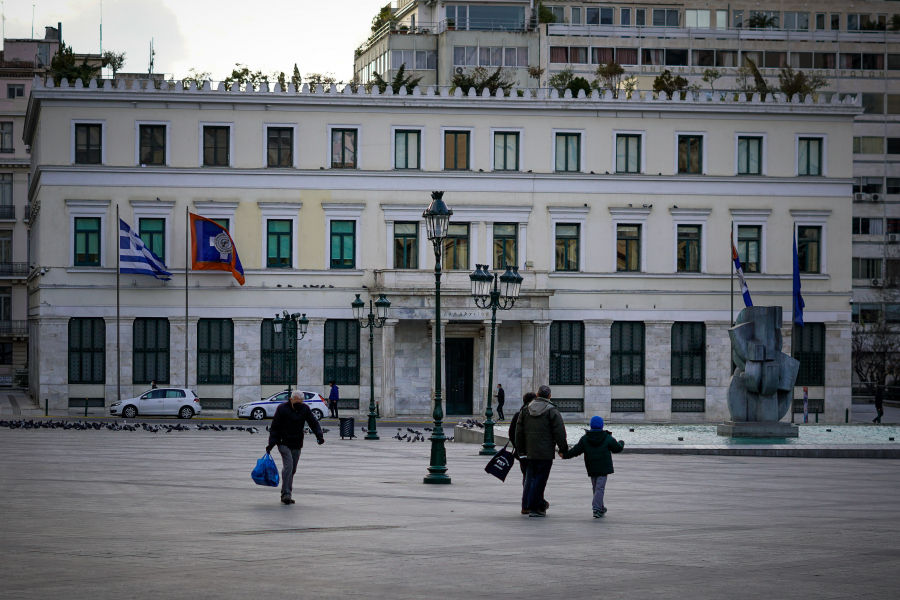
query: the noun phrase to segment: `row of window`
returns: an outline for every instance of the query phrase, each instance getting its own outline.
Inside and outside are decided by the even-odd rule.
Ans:
[[[528,47],[522,47],[454,46],[453,61],[453,66],[476,66],[497,67],[528,68]],[[395,56],[398,51],[393,51]],[[396,57],[393,63],[397,63]]]
[[[675,322],[671,330],[671,386],[706,386],[705,368],[706,360],[706,328],[703,322]],[[583,385],[585,364],[584,338],[584,324],[580,321],[554,321],[550,328],[550,356],[549,385]],[[610,385],[645,385],[645,327],[643,322],[613,322],[611,331]],[[803,327],[794,327],[792,342],[792,355],[801,363],[796,385],[824,385],[825,355],[825,325],[818,323],[808,323]]]
[[[900,218],[863,217],[854,217],[852,220],[852,233],[862,235],[900,234]]]
[[[646,8],[589,7],[571,6],[567,12],[565,6],[548,6],[554,16],[555,22],[576,25],[606,25],[705,28],[728,28],[728,9],[685,9],[682,22],[680,10],[672,8],[652,9],[649,22]],[[752,26],[793,30],[829,30],[836,31],[841,29],[841,13],[784,11],[783,17],[781,11],[743,10],[731,10],[731,27],[739,28]],[[847,31],[858,31],[876,27],[884,29],[888,20],[888,14],[846,13],[844,22]],[[615,18],[617,9],[619,16],[618,23]]]
[[[900,138],[894,137],[872,136],[855,136],[853,139],[853,154],[900,154]]]
[[[231,165],[231,125],[204,125],[202,131],[202,166],[226,167]],[[554,134],[554,172],[582,172],[584,133],[579,131],[559,131]],[[393,168],[400,170],[422,170],[422,129],[394,129]],[[615,140],[615,173],[644,173],[642,148],[646,132],[616,133]],[[139,129],[139,161],[144,166],[163,166],[167,164],[167,125],[140,124]],[[471,170],[472,130],[443,131],[443,171]],[[267,167],[288,169],[294,165],[295,131],[293,127],[266,127]],[[703,133],[677,134],[677,174],[703,174],[706,137]],[[76,123],[75,129],[74,160],[76,164],[102,164],[102,124]],[[358,169],[358,130],[354,128],[331,128],[331,169]],[[493,171],[520,171],[521,135],[520,131],[494,131],[493,136]],[[738,135],[736,139],[736,174],[763,175],[764,135]],[[798,176],[823,176],[824,137],[799,137],[797,141]]]
[[[720,49],[646,48],[618,47],[550,46],[550,64],[607,64],[615,62],[625,66],[664,66],[727,67],[748,66],[751,60],[758,67],[776,69],[788,65],[794,68],[809,69],[888,70],[900,70],[900,54],[827,52],[769,51]]]
[[[133,325],[133,384],[170,384],[170,324],[167,318],[136,318]],[[103,384],[105,379],[106,326],[103,318],[73,318],[69,320],[68,377],[69,384]],[[197,326],[197,351],[198,385],[232,384],[234,379],[234,326],[231,319],[199,319]],[[333,381],[339,384],[357,385],[359,381],[359,328],[356,320],[327,320],[324,329],[324,384]],[[284,385],[297,383],[297,364],[296,323],[287,320],[280,335],[274,334],[273,319],[265,319],[261,325],[260,381],[262,385]]]
[[[7,84],[7,91],[6,98],[9,99],[21,98],[24,97],[25,85],[23,84]]]
[[[852,314],[851,319],[854,323],[867,324],[878,324],[884,322],[890,324],[900,324],[900,304],[896,303],[854,303],[852,307]]]
[[[93,267],[101,265],[101,219],[97,217],[74,217],[74,266]],[[330,224],[329,265],[330,269],[356,269],[357,221],[331,220]],[[266,225],[267,268],[292,268],[294,251],[293,222],[287,219],[267,219]],[[580,271],[582,230],[580,223],[556,223],[555,228],[555,271]],[[396,222],[393,226],[393,269],[419,269],[419,222]],[[641,272],[642,224],[618,223],[616,231],[617,272]],[[442,249],[442,267],[447,270],[466,270],[470,268],[470,223],[453,223],[449,225]],[[678,224],[676,228],[677,272],[701,272],[702,224]],[[497,268],[522,264],[518,252],[518,223],[493,223],[492,264]],[[801,272],[813,274],[821,272],[822,228],[818,226],[797,226],[797,241]],[[736,245],[745,273],[761,273],[762,225],[738,225]],[[139,218],[138,234],[150,250],[165,262],[166,237],[165,220],[160,218]],[[870,233],[881,228],[873,220],[853,218],[854,234],[863,231]],[[229,228],[228,219],[213,219],[225,228]],[[0,239],[0,258],[4,250]]]
[[[867,176],[865,177],[858,177],[854,178],[853,189],[853,193],[879,194],[883,193],[892,194],[900,194],[900,178],[896,177]],[[900,232],[891,232],[895,234]]]
[[[69,322],[69,384],[105,384],[106,326],[103,318],[72,318]],[[168,318],[139,318],[134,321],[133,384],[170,383],[170,328]],[[198,385],[232,384],[234,379],[234,328],[231,319],[200,319],[197,326]],[[581,321],[554,321],[550,328],[549,385],[583,385],[585,372],[584,325]],[[339,384],[355,385],[359,384],[359,328],[355,320],[327,320],[324,332],[324,383],[334,381]],[[645,381],[645,328],[643,322],[614,322],[611,329],[610,385],[643,385]],[[706,330],[703,322],[678,322],[673,324],[671,336],[671,385],[705,385]],[[297,371],[296,324],[288,322],[280,335],[275,335],[272,319],[266,319],[261,324],[260,380],[262,385],[296,384]],[[793,356],[802,363],[796,385],[824,385],[824,324],[809,323],[804,327],[794,327]]]

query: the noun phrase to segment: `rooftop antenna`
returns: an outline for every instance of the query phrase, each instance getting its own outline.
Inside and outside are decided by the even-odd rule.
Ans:
[[[6,20],[5,13],[5,6],[3,2],[0,2],[0,19],[2,19],[2,36],[5,41],[5,22]]]
[[[148,79],[152,79],[155,51],[153,47],[153,38],[151,38],[150,43],[149,69],[148,72]]]
[[[31,25],[31,39],[34,39],[33,29],[34,27],[34,16],[35,6],[33,3],[32,27]]]
[[[102,27],[103,7],[102,0],[100,0],[100,53],[102,57],[103,52],[102,39]]]

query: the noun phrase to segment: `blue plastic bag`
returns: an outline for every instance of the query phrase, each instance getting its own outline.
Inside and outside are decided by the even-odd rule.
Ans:
[[[256,465],[251,474],[252,479],[259,485],[274,487],[279,486],[279,477],[278,470],[270,454],[266,453],[263,457],[258,460]]]

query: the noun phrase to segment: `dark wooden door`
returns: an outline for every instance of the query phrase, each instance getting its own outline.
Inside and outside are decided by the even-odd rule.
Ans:
[[[473,415],[473,362],[474,340],[470,338],[452,338],[446,339],[445,362],[447,399],[446,400],[446,409],[447,415]]]

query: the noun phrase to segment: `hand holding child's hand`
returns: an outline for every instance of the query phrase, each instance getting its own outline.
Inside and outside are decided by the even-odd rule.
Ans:
[[[558,452],[559,457],[562,459],[564,459],[563,453],[562,452]]]

